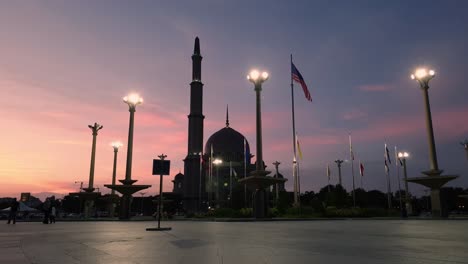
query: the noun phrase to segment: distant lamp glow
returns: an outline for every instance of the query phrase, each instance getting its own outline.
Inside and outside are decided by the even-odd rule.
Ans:
[[[218,165],[222,164],[224,162],[220,159],[215,159],[213,162],[213,164]]]
[[[252,70],[247,77],[247,79],[251,81],[253,83],[257,85],[261,84],[262,83],[268,79],[269,75],[267,72],[263,72],[261,73],[257,70]]]
[[[399,158],[408,158],[409,157],[409,153],[407,152],[399,152],[398,155]]]
[[[419,68],[421,69],[417,69],[411,76],[411,79],[416,80],[418,81],[422,89],[427,89],[429,88],[428,84],[431,79],[435,76],[435,71],[433,70],[428,70],[424,68]]]
[[[123,100],[126,103],[131,107],[137,107],[135,106],[143,103],[143,98],[138,95],[140,94],[133,93],[124,97]]]
[[[124,144],[119,141],[115,141],[111,143],[111,146],[116,150],[117,150],[121,147],[124,146],[122,145]]]

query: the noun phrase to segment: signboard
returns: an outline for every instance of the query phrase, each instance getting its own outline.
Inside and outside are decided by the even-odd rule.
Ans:
[[[153,168],[152,175],[169,175],[170,173],[170,160],[166,160],[154,159],[153,162]]]

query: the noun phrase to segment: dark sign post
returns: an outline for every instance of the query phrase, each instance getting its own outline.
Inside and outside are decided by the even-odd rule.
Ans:
[[[164,231],[171,230],[171,227],[161,228],[160,225],[162,211],[163,191],[163,175],[169,175],[170,173],[170,161],[164,159],[168,156],[163,154],[157,156],[161,159],[154,159],[153,162],[153,175],[160,175],[160,189],[159,193],[158,212],[158,227],[156,228],[148,228],[145,230],[150,231]]]

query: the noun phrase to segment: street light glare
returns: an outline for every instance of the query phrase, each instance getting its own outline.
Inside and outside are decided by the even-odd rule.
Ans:
[[[411,79],[413,79],[422,80],[427,78],[429,79],[435,76],[435,71],[433,70],[428,70],[425,68],[419,68],[421,69],[417,69],[414,74],[411,75]]]
[[[269,76],[270,75],[266,72],[263,72],[262,75],[263,80],[267,80]]]
[[[259,71],[255,70],[252,70],[248,76],[248,79],[251,79],[255,81],[258,80],[258,79],[260,75]]]
[[[220,159],[215,159],[213,162],[213,164],[218,165],[223,163],[224,162]]]
[[[124,146],[122,145],[124,144],[119,141],[115,141],[111,143],[111,146],[115,148],[121,148],[119,147]]]
[[[133,105],[137,105],[143,103],[143,98],[138,95],[140,94],[132,93],[134,94],[130,94],[124,97],[123,100],[125,103]]]

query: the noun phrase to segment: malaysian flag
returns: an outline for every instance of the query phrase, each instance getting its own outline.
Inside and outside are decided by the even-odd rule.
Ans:
[[[293,63],[291,63],[292,79],[301,85],[302,88],[305,96],[308,101],[312,101],[312,99],[311,95],[303,78],[301,74],[298,70]]]
[[[362,178],[364,175],[364,167],[362,162],[360,162],[360,174]]]

